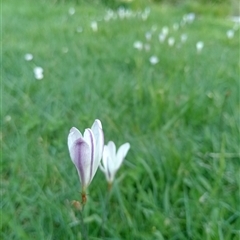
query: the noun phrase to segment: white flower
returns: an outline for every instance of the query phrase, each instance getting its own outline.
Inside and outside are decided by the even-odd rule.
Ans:
[[[142,50],[143,46],[143,43],[139,41],[135,41],[137,42],[133,42],[135,43],[133,44],[134,48],[139,49],[137,50]]]
[[[92,21],[91,23],[91,27],[94,32],[98,31],[98,25],[96,21]]]
[[[192,23],[195,19],[195,14],[193,13],[189,13],[183,16],[183,21],[188,23]]]
[[[234,22],[238,24],[240,24],[240,16],[232,16],[230,19]]]
[[[149,40],[147,41],[151,40],[152,36],[151,32],[146,32],[145,35],[146,40]]]
[[[198,53],[200,53],[202,50],[204,46],[204,43],[201,41],[200,41],[196,43],[196,48]]]
[[[34,68],[34,75],[37,80],[39,80],[43,79],[43,68],[42,67],[38,67],[38,66]]]
[[[226,33],[228,38],[231,39],[234,37],[234,31],[232,30],[228,30],[227,33]]]
[[[103,148],[104,144],[104,139],[101,122],[97,118],[94,122],[91,128],[85,129],[83,136],[78,129],[74,127],[70,130],[68,137],[68,146],[70,154],[71,159],[75,166],[78,172],[82,187],[84,193],[91,182],[99,166],[100,161],[102,157]]]
[[[173,46],[175,42],[175,39],[172,37],[171,36],[168,40],[168,44],[169,46]]]
[[[126,13],[125,8],[121,7],[117,10],[118,14],[118,15],[120,19],[124,19],[126,15]]]
[[[70,10],[68,11],[70,15],[74,15],[75,13],[75,9],[72,7],[68,9]]]
[[[118,150],[119,151],[116,151],[116,147],[114,143],[114,142],[111,141],[108,143],[109,144],[104,146],[102,161],[102,164],[100,164],[100,169],[104,172],[108,183],[110,184],[113,182],[115,175],[117,171],[120,167],[126,155],[130,148],[130,144],[128,143],[126,143],[120,146]]]
[[[148,13],[144,12],[142,14],[141,12],[141,17],[143,21],[146,21],[149,15]]]
[[[31,53],[27,53],[27,55],[26,53],[24,57],[26,61],[31,61],[33,59],[33,55]]]
[[[187,34],[182,34],[181,37],[181,42],[186,42],[187,38],[188,38]]]
[[[160,42],[164,42],[164,41],[166,37],[166,35],[162,33],[160,33],[158,37]]]
[[[159,61],[158,57],[156,56],[151,56],[149,60],[152,65],[154,65],[158,63]]]
[[[10,122],[12,118],[10,117],[12,116],[9,115],[5,116],[5,120],[6,122]]]
[[[166,26],[162,28],[162,35],[163,33],[166,37],[168,35],[169,31],[168,26],[167,28]]]
[[[109,9],[106,11],[106,15],[104,16],[104,20],[107,21],[111,20],[112,19],[113,19],[115,14],[113,10]]]
[[[125,9],[125,17],[128,18],[132,17],[133,16],[133,12],[131,10],[127,9],[126,11]]]

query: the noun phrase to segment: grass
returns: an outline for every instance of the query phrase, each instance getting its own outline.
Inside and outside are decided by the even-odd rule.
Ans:
[[[3,17],[2,112],[1,142],[2,146],[1,177],[1,239],[81,239],[81,226],[71,201],[80,199],[81,188],[75,168],[70,159],[67,147],[67,137],[70,127],[75,126],[82,131],[91,125],[96,117],[102,121],[106,142],[113,140],[118,146],[129,141],[131,148],[117,176],[108,200],[107,186],[104,175],[99,170],[89,188],[88,201],[84,211],[84,219],[89,239],[204,239],[237,240],[240,236],[239,188],[240,184],[239,135],[239,33],[237,29],[233,39],[228,39],[225,32],[235,25],[227,20],[227,16],[210,14],[198,13],[194,22],[173,31],[172,25],[181,21],[188,8],[177,8],[167,5],[149,5],[151,12],[146,22],[138,15],[129,19],[102,20],[106,13],[105,5],[97,4],[54,3],[50,1],[33,2],[28,0],[18,1],[10,0],[2,3]],[[136,40],[146,42],[144,34],[155,27],[158,28],[152,35],[150,51],[139,51],[132,46]],[[176,44],[172,47],[158,41],[158,35],[164,25],[169,27],[171,36],[175,36]],[[34,78],[33,69],[36,65],[44,68],[44,77],[41,81]],[[201,53],[197,54],[195,44],[200,40],[205,43]],[[159,57],[159,63],[151,66],[149,59],[153,54]],[[94,33],[89,25],[93,21],[98,21],[98,31]],[[24,55],[29,52],[35,56],[31,62],[24,61]],[[188,35],[186,43],[179,45],[182,32]],[[67,12],[72,6],[77,11],[72,16]],[[145,11],[134,6],[133,12]],[[80,26],[84,31],[78,32]]]

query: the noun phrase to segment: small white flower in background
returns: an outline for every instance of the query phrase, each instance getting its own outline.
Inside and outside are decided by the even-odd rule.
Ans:
[[[226,33],[228,38],[231,39],[234,37],[234,31],[232,30],[228,30]]]
[[[146,32],[145,35],[146,40],[150,41],[152,37],[152,36],[151,32]]]
[[[158,63],[159,61],[158,57],[156,56],[151,56],[149,60],[152,65],[154,65]]]
[[[175,42],[175,39],[173,37],[169,37],[171,38],[168,38],[168,44],[169,46],[173,46]]]
[[[143,21],[147,20],[148,16],[148,15],[149,14],[143,13],[141,15],[142,20],[145,20]]]
[[[68,11],[70,15],[74,15],[75,13],[75,9],[72,7],[68,9],[70,10]]]
[[[162,33],[160,33],[158,37],[160,42],[164,42],[166,38],[166,35]]]
[[[195,14],[194,13],[190,13],[183,16],[183,21],[187,23],[192,23],[195,19]]]
[[[145,13],[149,15],[151,11],[152,10],[148,7],[147,6],[144,10]]]
[[[108,183],[111,185],[114,180],[115,175],[117,171],[120,167],[130,148],[130,144],[128,143],[126,143],[120,146],[118,150],[119,151],[116,151],[116,147],[114,143],[115,142],[109,141],[107,145],[104,146],[103,154],[102,159],[102,163],[100,164],[100,168],[104,173],[106,177]]]
[[[182,43],[186,42],[187,38],[188,38],[187,34],[182,34],[181,37],[181,41]]]
[[[149,9],[145,9],[145,11],[141,13],[141,17],[143,21],[146,21],[149,16],[150,12],[150,10]]]
[[[133,47],[139,50],[142,50],[143,48],[143,43],[139,41],[135,41],[137,42],[134,42],[133,46],[135,46]]]
[[[166,26],[162,28],[162,35],[163,33],[166,37],[168,35],[169,31],[168,26],[167,28]]]
[[[98,25],[96,21],[92,21],[91,23],[91,27],[94,32],[98,31]]]
[[[12,118],[11,117],[10,115],[6,115],[5,117],[5,121],[8,122],[10,122]]]
[[[106,11],[106,15],[104,16],[104,20],[107,21],[111,20],[112,19],[113,19],[115,14],[113,10],[109,9]]]
[[[118,15],[120,19],[124,19],[126,15],[125,13],[126,13],[124,8],[122,7],[120,7],[117,11]]]
[[[27,55],[26,53],[24,57],[26,61],[31,61],[33,59],[33,55],[31,53],[27,53]]]
[[[240,16],[232,16],[230,19],[235,23],[239,25],[240,23]]]
[[[204,43],[201,41],[200,41],[196,43],[196,48],[198,53],[200,53],[202,50],[204,46]]]
[[[82,184],[82,203],[84,204],[86,201],[86,190],[93,178],[99,166],[100,161],[102,157],[103,150],[104,144],[104,139],[102,127],[100,120],[96,119],[93,124],[91,128],[85,129],[83,136],[77,128],[73,127],[71,129],[68,136],[68,146],[71,159],[77,169],[81,184]]]
[[[195,13],[190,13],[187,15],[188,19],[189,22],[193,22],[194,21],[196,16]]]
[[[34,75],[37,80],[39,80],[43,79],[43,68],[41,67],[37,67],[39,66],[35,67],[33,71],[34,71]]]
[[[131,10],[127,9],[126,11],[125,9],[125,17],[128,18],[133,17],[133,12]]]

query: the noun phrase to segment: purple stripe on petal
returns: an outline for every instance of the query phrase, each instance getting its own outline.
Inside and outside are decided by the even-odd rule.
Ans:
[[[94,139],[92,131],[89,129],[90,142],[91,146],[90,145],[91,153],[91,159],[90,163],[91,161],[90,168],[90,182],[93,176],[93,170],[94,158],[94,154],[95,148],[94,150],[95,146],[94,143]]]
[[[90,153],[88,144],[81,138],[77,140],[76,140],[74,148],[74,162],[80,176],[81,183],[82,183],[84,189],[90,182],[90,180],[88,174],[89,163]]]

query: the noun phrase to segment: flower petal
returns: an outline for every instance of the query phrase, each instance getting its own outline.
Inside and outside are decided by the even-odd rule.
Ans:
[[[99,165],[100,170],[104,173],[108,182],[110,181],[111,175],[109,171],[108,170],[107,165],[105,168],[104,166],[101,162]]]
[[[90,148],[88,144],[83,138],[80,138],[76,140],[71,150],[73,158],[72,159],[78,171],[79,176],[82,184],[83,190],[89,185],[91,181],[90,175],[90,171],[91,165],[90,167],[91,161],[90,163],[91,155]]]
[[[73,153],[72,149],[76,140],[80,138],[82,138],[82,134],[81,133],[77,128],[73,127],[70,130],[68,137],[68,146],[70,154],[72,160],[73,162]]]
[[[107,161],[108,165],[109,171],[114,174],[115,173],[117,169],[116,168],[116,161],[117,163],[116,154],[116,147],[114,142],[113,141],[109,141],[107,146],[108,148],[109,156],[108,163]]]
[[[100,170],[105,174],[106,174],[106,170],[103,164],[101,162],[99,165]]]
[[[104,146],[102,161],[102,163],[103,165],[100,164],[100,169],[104,172],[108,182],[113,180],[114,174],[113,172],[115,172],[114,169],[113,163],[113,159],[111,159],[109,154],[109,150],[108,146]],[[110,164],[111,166],[111,167],[109,166]]]
[[[93,167],[93,173],[95,174],[96,171],[99,165],[100,161],[102,157],[104,144],[104,137],[102,128],[102,124],[101,124],[100,120],[96,119],[93,124],[91,128],[92,131],[95,139],[95,159]]]
[[[108,157],[109,153],[108,152],[108,148],[109,147],[105,146],[104,147],[102,158],[102,167],[103,165],[104,169],[107,169],[108,165],[107,167],[108,163]]]
[[[128,143],[124,143],[126,144],[121,145],[119,149],[118,148],[117,157],[117,161],[115,165],[116,170],[120,167],[126,155],[130,148],[130,144]]]
[[[90,157],[89,161],[90,166],[89,173],[89,178],[90,176],[89,183],[90,183],[95,173],[93,170],[93,168],[95,160],[95,140],[92,130],[88,128],[88,129],[85,130],[84,135],[84,139],[87,143],[89,147]]]

